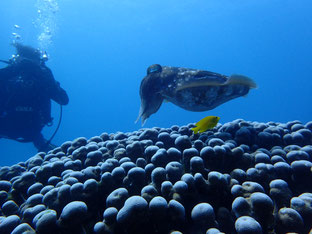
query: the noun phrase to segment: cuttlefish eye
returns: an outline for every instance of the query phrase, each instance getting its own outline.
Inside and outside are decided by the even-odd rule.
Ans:
[[[161,72],[162,70],[162,69],[161,65],[157,64],[154,64],[150,66],[147,68],[147,74],[156,73]]]

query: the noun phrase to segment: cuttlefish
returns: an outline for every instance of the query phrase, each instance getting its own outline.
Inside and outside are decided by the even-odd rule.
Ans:
[[[143,125],[150,116],[157,112],[163,102],[166,101],[170,102],[186,110],[191,111],[198,112],[210,110],[226,102],[235,98],[247,95],[251,88],[256,88],[255,82],[251,79],[242,75],[235,75],[227,76],[209,71],[179,67],[163,66],[155,64],[148,67],[147,74],[141,82],[140,91],[141,104],[138,118],[137,118],[136,122],[141,118]]]

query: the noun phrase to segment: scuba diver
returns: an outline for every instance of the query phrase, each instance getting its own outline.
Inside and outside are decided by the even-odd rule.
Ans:
[[[60,87],[60,83],[55,80],[51,71],[45,64],[47,60],[47,55],[39,50],[19,43],[14,43],[16,50],[16,54],[8,61],[1,60],[1,62],[8,63],[7,67],[0,69],[0,138],[5,138],[15,140],[21,142],[32,142],[36,148],[40,151],[46,152],[56,147],[50,143],[54,135],[48,140],[44,138],[41,132],[45,125],[52,126],[51,109],[51,99],[61,105],[67,105],[69,101],[66,91]]]

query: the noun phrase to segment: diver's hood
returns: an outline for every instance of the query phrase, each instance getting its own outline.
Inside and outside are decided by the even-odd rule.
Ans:
[[[36,63],[43,63],[47,61],[48,59],[47,53],[42,51],[38,49],[32,48],[34,47],[24,45],[20,43],[14,43],[13,45],[16,49],[16,54],[12,56],[12,59],[15,61],[24,59],[29,60]]]

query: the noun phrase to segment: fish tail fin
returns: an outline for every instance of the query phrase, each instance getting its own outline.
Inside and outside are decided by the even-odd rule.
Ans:
[[[190,129],[195,133],[193,134],[197,134],[199,130],[199,127],[196,126],[196,127]]]
[[[234,74],[230,76],[228,80],[225,84],[227,85],[232,84],[236,84],[245,85],[249,87],[250,88],[257,88],[257,85],[251,78],[241,75]]]

